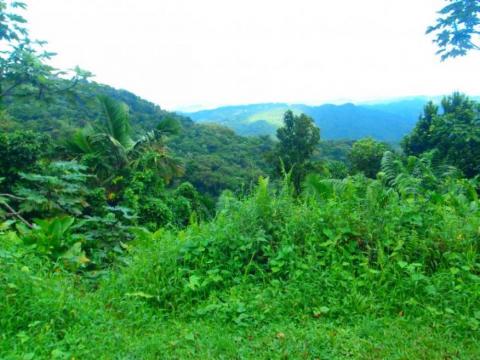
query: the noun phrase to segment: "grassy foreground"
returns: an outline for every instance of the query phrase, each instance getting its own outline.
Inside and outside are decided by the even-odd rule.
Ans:
[[[458,181],[436,190],[414,195],[385,186],[380,180],[371,181],[359,177],[338,181],[319,181],[301,198],[294,198],[287,186],[274,196],[264,180],[252,196],[242,200],[226,195],[219,200],[219,215],[211,222],[202,224],[192,223],[186,230],[177,232],[136,230],[136,238],[111,269],[94,273],[72,273],[55,263],[36,255],[32,248],[25,247],[14,232],[5,232],[0,237],[0,359],[185,359],[286,359],[474,359],[480,357],[480,269],[478,260],[480,228],[478,200],[466,182]]]

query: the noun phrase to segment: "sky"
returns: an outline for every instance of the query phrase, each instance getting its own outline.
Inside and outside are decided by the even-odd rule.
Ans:
[[[439,9],[446,5],[444,0],[26,0],[29,7],[26,15],[32,37],[48,41],[48,50],[58,53],[52,64],[60,68],[71,68],[77,65],[95,74],[95,81],[128,90],[169,110],[189,110],[227,105],[270,102],[304,103],[313,105],[325,103],[358,102],[419,95],[440,95],[458,91],[480,96],[480,52],[470,54],[466,57],[440,62],[430,36],[425,35],[426,28],[434,23]]]

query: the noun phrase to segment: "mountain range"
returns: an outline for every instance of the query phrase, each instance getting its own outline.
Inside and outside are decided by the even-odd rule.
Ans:
[[[357,139],[369,136],[379,140],[390,142],[398,142],[413,129],[426,103],[430,100],[438,101],[440,98],[418,97],[412,97],[378,103],[353,104],[349,103],[339,105],[327,104],[316,106],[311,106],[302,104],[270,103],[218,107],[214,109],[183,113],[194,121],[200,123],[215,123],[229,127],[241,135],[273,135],[278,127],[282,126],[282,118],[285,111],[290,110],[297,114],[304,113],[312,117],[321,131],[322,138],[327,140],[344,139]]]

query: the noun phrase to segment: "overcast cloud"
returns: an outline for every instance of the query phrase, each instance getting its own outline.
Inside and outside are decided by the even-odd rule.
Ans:
[[[445,4],[442,0],[170,0],[29,0],[28,18],[32,35],[49,42],[48,49],[59,53],[53,63],[59,67],[66,68],[78,65],[95,73],[96,81],[129,90],[168,109],[266,102],[281,102],[317,104],[326,102],[361,101],[404,96],[445,94],[457,90],[473,95],[480,95],[479,53],[441,63],[435,52],[435,47],[425,32],[426,27],[434,23],[436,12]]]

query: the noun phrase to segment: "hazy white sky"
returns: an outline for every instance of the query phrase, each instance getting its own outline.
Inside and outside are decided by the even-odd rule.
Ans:
[[[425,31],[426,27],[434,23],[436,13],[446,2],[442,0],[27,0],[29,8],[27,16],[33,37],[49,41],[48,49],[59,53],[53,64],[65,69],[77,65],[94,73],[96,81],[129,90],[168,109],[186,108],[192,106],[210,107],[218,105],[269,102],[282,102],[318,104],[330,101],[360,101],[401,96],[445,94],[457,90],[476,95],[480,95],[480,52],[442,63],[435,54],[435,48]]]

